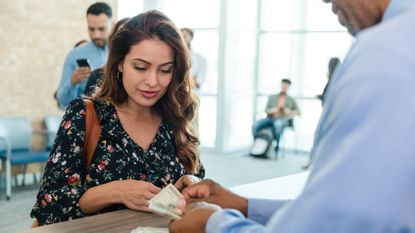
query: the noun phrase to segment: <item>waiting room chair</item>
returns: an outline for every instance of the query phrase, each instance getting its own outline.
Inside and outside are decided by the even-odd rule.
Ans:
[[[58,115],[49,115],[45,116],[44,120],[46,131],[48,135],[47,147],[46,148],[47,150],[51,150],[56,136],[58,130],[62,120],[62,116]]]
[[[46,162],[49,157],[49,152],[45,151],[32,151],[31,148],[33,131],[29,119],[25,117],[2,117],[0,120],[0,160],[4,160],[6,165],[6,198],[8,201],[11,197],[12,192],[11,175],[11,166],[22,165],[26,166],[31,163],[37,163]]]
[[[294,143],[294,148],[292,148],[296,154],[298,150],[298,138],[297,133],[294,126],[295,126],[297,121],[298,115],[293,118],[288,120],[287,125],[285,128],[283,133],[280,139],[280,145],[279,143],[280,151],[279,156],[280,156],[285,158],[287,147],[287,138],[286,134],[289,133],[287,134],[293,133],[294,135],[294,140],[293,145]],[[253,121],[255,122],[266,117],[267,116],[265,112],[259,112],[255,114],[254,113]],[[268,157],[273,150],[271,149],[275,147],[275,140],[273,140],[271,145],[270,148],[271,148],[268,152]]]

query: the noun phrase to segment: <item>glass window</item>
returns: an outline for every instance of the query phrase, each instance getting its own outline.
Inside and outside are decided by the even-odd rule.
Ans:
[[[143,0],[133,0],[135,1],[127,0],[118,0],[117,6],[118,12],[119,13],[117,15],[118,19],[122,19],[126,17],[133,17],[143,12]]]
[[[337,16],[333,14],[331,8],[331,4],[326,4],[322,1],[311,1],[307,0],[307,21],[306,29],[312,31],[346,31],[345,28],[340,25],[337,19]]]
[[[302,96],[316,96],[317,94],[321,94],[324,87],[327,82],[328,67],[328,63],[331,57],[339,57],[342,62],[352,42],[352,37],[345,32],[341,32],[337,33],[309,33],[305,35],[306,39],[304,58],[304,74]]]
[[[207,60],[207,71],[206,78],[205,82],[201,85],[201,94],[217,94],[218,66],[218,58],[219,34],[218,30],[214,29],[207,29],[205,30],[201,29],[199,30],[194,30],[194,38],[192,42],[192,48],[197,52],[204,56]]]
[[[264,33],[260,38],[259,68],[258,77],[258,92],[262,94],[269,94],[274,93],[279,90],[280,86],[280,80],[286,77],[290,77],[290,71],[292,52],[292,33]]]
[[[268,31],[287,31],[292,30],[293,24],[293,14],[294,0],[260,0],[262,5],[261,16],[262,14],[261,21],[261,29]]]
[[[216,103],[217,99],[216,96],[201,96],[200,100],[199,117],[199,131],[201,146],[213,148],[215,146],[216,130]]]
[[[165,2],[164,8],[164,13],[174,21],[176,25],[180,27],[199,28],[218,28],[220,20],[220,0],[173,0],[175,1],[169,0]]]

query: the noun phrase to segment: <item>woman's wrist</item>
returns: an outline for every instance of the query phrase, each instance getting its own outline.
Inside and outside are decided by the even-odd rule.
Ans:
[[[122,204],[123,198],[123,192],[120,191],[122,190],[120,187],[121,181],[113,181],[106,184],[107,186],[105,192],[107,193],[107,197],[109,201],[110,199],[111,204]]]

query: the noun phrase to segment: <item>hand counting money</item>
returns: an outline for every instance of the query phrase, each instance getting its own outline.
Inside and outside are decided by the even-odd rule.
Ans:
[[[170,184],[163,189],[163,190],[150,200],[149,204],[149,208],[152,212],[174,219],[180,219],[182,214],[181,210],[180,210],[176,207],[176,203],[178,200],[183,198],[183,197],[180,192],[176,189],[174,185]]]

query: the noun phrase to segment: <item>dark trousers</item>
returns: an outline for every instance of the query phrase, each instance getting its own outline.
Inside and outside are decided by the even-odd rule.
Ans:
[[[278,151],[280,139],[285,127],[287,126],[288,119],[284,117],[283,117],[276,119],[270,118],[268,117],[255,122],[252,129],[254,138],[258,133],[260,131],[266,128],[272,128],[272,132],[276,142],[276,146],[275,151]]]

